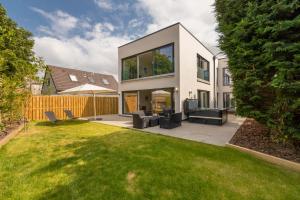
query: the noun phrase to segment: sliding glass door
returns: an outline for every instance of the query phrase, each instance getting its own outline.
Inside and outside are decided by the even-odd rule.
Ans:
[[[152,112],[155,113],[161,113],[165,109],[170,110],[168,109],[173,109],[173,90],[171,89],[161,89],[159,90],[154,90],[151,92],[152,96]]]
[[[137,111],[138,109],[138,96],[137,92],[123,92],[123,113],[125,114],[129,114]]]

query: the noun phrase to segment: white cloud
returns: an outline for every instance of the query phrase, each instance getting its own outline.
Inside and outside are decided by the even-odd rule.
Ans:
[[[50,21],[50,26],[41,26],[37,29],[42,32],[44,36],[36,36],[34,50],[38,56],[43,57],[46,63],[66,67],[70,67],[95,72],[112,74],[116,76],[117,72],[117,50],[119,46],[129,41],[128,36],[113,36],[112,33],[115,28],[112,24],[107,22],[94,24],[88,19],[81,20],[62,11],[56,11],[52,13],[48,13],[43,10],[36,8],[31,8],[40,14]],[[68,33],[75,28],[74,23],[78,29],[78,27],[82,29],[81,31],[84,35],[73,35]],[[57,33],[56,28],[60,27]]]
[[[76,36],[71,38],[59,39],[47,36],[43,37],[35,37],[35,47],[34,49],[38,56],[40,56],[44,58],[47,64],[51,64],[60,66],[76,68],[78,69],[97,72],[100,73],[106,73],[110,74],[117,75],[117,68],[118,64],[117,59],[117,47],[129,41],[126,37],[116,37],[111,35],[107,32],[103,32],[97,28],[99,25],[98,23],[93,31],[89,32],[90,38],[84,38]]]
[[[102,73],[108,73],[116,75],[118,63],[117,56],[118,46],[126,43],[132,39],[132,35],[121,35],[115,36],[112,32],[124,31],[125,27],[107,22],[93,23],[89,18],[80,19],[62,11],[49,12],[36,8],[31,9],[40,14],[50,22],[49,26],[41,26],[37,29],[42,32],[42,36],[36,36],[34,49],[38,56],[43,57],[47,64],[51,64],[61,66]],[[177,22],[181,22],[185,26],[201,40],[205,43],[215,44],[217,39],[217,35],[214,29],[215,20],[212,5],[214,0],[164,0],[163,5],[161,0],[140,0],[134,5],[130,5],[130,9],[136,8],[130,12],[136,12],[138,17],[127,22],[129,29],[134,29],[141,26],[147,26],[146,32],[140,35],[144,35]],[[112,5],[110,1],[98,0],[96,1],[108,9],[129,9],[127,4],[124,8],[120,5],[116,6]],[[144,24],[143,17],[145,17],[145,13],[150,15],[153,21],[149,24]],[[70,33],[75,29],[82,34],[75,35]],[[119,23],[126,22],[121,20]]]
[[[107,10],[112,10],[113,8],[112,3],[108,0],[94,0],[95,4],[101,8]]]
[[[49,26],[51,27],[40,26],[39,29],[41,31],[47,33],[45,34],[49,34],[51,33],[52,35],[63,36],[67,35],[71,30],[77,27],[78,23],[78,19],[60,10],[50,13],[38,8],[32,7],[31,8],[32,10],[40,14],[47,19],[50,20],[51,25]]]
[[[144,9],[153,19],[152,23],[149,24],[147,28],[147,33],[149,33],[177,22],[180,22],[199,38],[201,41],[206,42],[212,44],[216,44],[217,38],[217,34],[215,31],[216,21],[214,16],[213,7],[214,0],[164,0],[162,5],[162,0],[138,0],[139,4],[136,9]]]

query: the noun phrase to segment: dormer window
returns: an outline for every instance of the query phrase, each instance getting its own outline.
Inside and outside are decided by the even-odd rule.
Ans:
[[[69,79],[70,77],[71,81],[77,82],[78,80],[76,76],[71,74],[69,74]]]
[[[108,80],[103,78],[102,81],[105,85],[108,85],[109,84]]]
[[[88,79],[91,83],[95,83],[95,79],[94,81],[93,77],[88,76]]]

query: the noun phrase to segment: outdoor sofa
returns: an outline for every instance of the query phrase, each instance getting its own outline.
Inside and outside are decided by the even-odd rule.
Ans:
[[[205,124],[218,125],[222,125],[227,122],[227,118],[228,112],[227,114],[227,109],[207,109],[199,108],[199,103],[198,99],[186,99],[184,102],[184,110],[189,122],[200,123]]]
[[[136,128],[141,129],[149,127],[149,125],[152,126],[158,125],[158,121],[159,117],[157,116],[146,116],[144,111],[142,110],[140,111],[135,112],[132,114],[133,120],[133,128]]]

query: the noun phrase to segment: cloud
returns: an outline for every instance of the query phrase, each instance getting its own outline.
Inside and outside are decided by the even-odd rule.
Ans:
[[[113,8],[112,3],[108,0],[94,0],[94,3],[99,7],[102,9],[108,10],[112,10]]]
[[[76,17],[60,10],[49,12],[33,7],[31,9],[47,19],[49,24],[37,27],[41,35],[35,36],[35,45],[34,49],[37,55],[43,57],[47,64],[51,64],[61,66],[102,73],[117,74],[118,62],[117,47],[134,39],[138,36],[142,36],[177,22],[181,22],[204,43],[216,44],[218,34],[214,31],[216,22],[214,16],[212,4],[214,0],[164,0],[163,7],[161,0],[138,0],[133,4],[122,6],[122,4],[114,4],[113,1],[94,0],[97,5],[103,9],[109,10],[111,14],[107,14],[107,20],[119,17],[118,20],[96,22],[88,18]],[[131,16],[121,17],[124,15],[117,15],[124,12],[126,13],[130,12]]]
[[[40,14],[51,22],[48,26],[39,26],[38,29],[42,34],[41,36],[34,36],[35,42],[34,50],[38,56],[42,57],[45,60],[46,64],[51,64],[61,66],[102,73],[117,75],[117,67],[118,63],[117,58],[117,50],[120,45],[128,42],[129,38],[125,35],[118,36],[114,36],[113,33],[115,26],[108,22],[98,23],[94,23],[89,19],[79,19],[65,12],[57,11],[49,13],[37,8],[33,8],[31,9]],[[75,28],[80,30],[81,34],[71,34],[71,31],[75,29]]]
[[[116,75],[118,62],[117,61],[117,47],[121,44],[125,44],[128,40],[125,38],[121,38],[96,32],[95,34],[99,34],[99,37],[94,37],[90,39],[81,38],[76,36],[68,39],[63,40],[51,37],[35,37],[35,45],[34,49],[38,56],[42,56],[45,60],[47,64],[51,64],[60,66],[76,68],[78,69],[97,72],[102,73],[106,73]]]
[[[217,33],[215,32],[216,22],[214,14],[213,7],[214,0],[164,0],[162,5],[162,0],[138,0],[138,4],[137,9],[142,9],[149,14],[152,18],[152,22],[147,25],[147,33],[149,33],[177,22],[181,22],[185,26],[201,40],[201,41],[210,43],[211,44],[216,44],[217,40]]]
[[[31,8],[32,10],[38,13],[50,21],[51,25],[49,26],[51,27],[41,26],[38,28],[41,32],[45,32],[46,34],[50,34],[60,36],[64,36],[68,34],[71,30],[77,27],[78,23],[79,20],[75,17],[70,15],[67,13],[60,10],[50,13],[38,8],[32,7]]]

